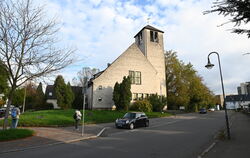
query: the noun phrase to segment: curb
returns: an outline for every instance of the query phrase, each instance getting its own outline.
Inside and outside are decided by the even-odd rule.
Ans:
[[[42,145],[41,145],[30,147],[19,149],[10,150],[4,151],[0,151],[0,154],[10,153],[12,152],[25,151],[27,150],[40,148],[50,146],[64,144],[71,143],[84,140],[93,139],[100,137],[102,133],[107,129],[105,128],[104,128],[96,135],[91,136],[75,139],[63,142],[58,142]]]

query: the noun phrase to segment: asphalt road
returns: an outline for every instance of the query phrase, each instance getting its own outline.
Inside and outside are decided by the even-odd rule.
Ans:
[[[214,135],[224,126],[225,122],[224,115],[224,111],[219,112],[211,112],[207,114],[188,114],[180,115],[175,118],[159,118],[150,120],[150,127],[145,128],[145,127],[132,130],[122,129],[115,129],[113,124],[109,124],[107,129],[102,137],[95,139],[81,141],[69,144],[64,144],[23,151],[4,154],[0,155],[1,158],[51,158],[49,157],[58,158],[129,158],[184,158],[195,158],[212,143]]]

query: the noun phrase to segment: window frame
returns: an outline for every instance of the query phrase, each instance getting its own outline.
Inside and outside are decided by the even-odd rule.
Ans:
[[[141,85],[141,72],[139,71],[135,71],[129,70],[129,75],[131,82],[131,84],[140,85]]]

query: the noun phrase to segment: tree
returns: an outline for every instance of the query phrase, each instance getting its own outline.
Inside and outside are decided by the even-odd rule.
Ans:
[[[124,76],[123,79],[122,83],[119,84],[117,81],[114,87],[113,96],[113,100],[115,103],[117,109],[120,110],[126,110],[126,112],[129,108],[130,103],[132,98],[131,87],[131,82],[130,77],[128,77]]]
[[[74,100],[74,95],[71,89],[71,88],[70,84],[66,85],[62,76],[60,74],[56,79],[54,85],[55,92],[58,106],[63,109],[66,109],[71,108],[73,100]]]
[[[45,109],[46,109],[45,104],[46,104],[45,99],[45,95],[43,91],[42,84],[41,82],[40,82],[36,90],[36,100],[37,104],[35,108],[36,110]]]
[[[113,94],[113,100],[116,107],[119,108],[120,106],[120,84],[117,82],[116,82],[114,87]]]
[[[13,97],[12,104],[15,105],[20,105],[18,106],[23,105],[24,92],[24,88],[19,88],[17,89],[16,89],[13,95]]]
[[[26,82],[24,89],[23,87],[24,91],[24,97],[25,97],[27,98],[23,99],[25,102],[25,107],[22,107],[26,110],[31,110],[29,109],[35,110],[38,105],[42,103],[39,102],[38,96],[39,97],[37,93],[37,87],[35,83],[31,81],[30,80],[27,84]]]
[[[184,79],[183,68],[184,63],[177,58],[176,52],[171,51],[167,51],[165,55],[166,75],[167,98],[167,102],[169,110],[170,109],[177,109],[181,106],[187,106],[189,102],[188,88],[186,84]]]
[[[130,103],[132,98],[131,87],[131,82],[130,77],[125,77],[124,75],[123,80],[120,86],[120,106],[122,106],[124,110],[128,111]]]
[[[1,61],[0,59],[0,75],[1,73],[0,78],[0,94],[5,94],[6,96],[7,92],[8,88],[9,88],[8,81],[8,74],[6,68],[6,67]]]
[[[228,17],[229,15],[230,19],[229,22],[234,23],[235,25],[235,27],[239,27],[243,23],[245,26],[250,20],[250,1],[248,0],[217,0],[212,7],[214,9],[203,12],[206,14],[216,12],[220,15],[220,14]],[[243,34],[247,34],[249,39],[250,37],[250,29],[241,28],[235,28],[231,31],[234,33]]]
[[[8,101],[3,128],[6,129],[8,122],[9,108],[13,98],[13,94],[15,90],[27,81],[36,78],[43,76],[47,76],[68,66],[74,60],[70,57],[74,51],[70,49],[60,48],[56,47],[57,42],[56,35],[60,26],[55,19],[50,19],[46,16],[44,8],[33,4],[31,0],[1,0],[0,3],[0,59],[5,66],[8,74],[8,81],[11,87],[8,96]]]
[[[183,106],[184,106],[187,111],[195,111],[199,108],[202,107],[206,107],[212,104],[215,104],[214,99],[214,94],[202,83],[202,79],[197,73],[194,69],[192,64],[191,63],[185,64],[177,58],[177,53],[172,51],[167,51],[165,55],[166,61],[166,77],[167,93],[167,97],[168,107],[171,109],[178,109],[178,107]]]
[[[162,112],[163,108],[167,103],[167,98],[164,96],[160,96],[156,94],[153,94],[149,96],[147,100],[149,101],[153,108],[153,111],[158,112]]]
[[[66,88],[65,100],[66,104],[70,105],[71,108],[72,106],[72,104],[74,100],[74,94],[71,87],[70,82],[68,82]]]
[[[100,70],[96,68],[92,68],[92,69],[88,67],[83,67],[82,70],[80,70],[77,74],[78,81],[81,82],[77,85],[80,85],[84,87],[84,85],[85,87],[90,78],[94,77],[92,76],[94,75],[99,72],[100,72]],[[77,78],[73,79],[76,80],[76,79]]]

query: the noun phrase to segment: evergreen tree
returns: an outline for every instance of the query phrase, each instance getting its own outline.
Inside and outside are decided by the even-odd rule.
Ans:
[[[210,13],[217,12],[217,13],[225,16],[230,17],[229,21],[235,24],[235,27],[232,32],[235,33],[242,34],[244,33],[248,35],[248,38],[250,38],[250,29],[243,28],[239,28],[240,25],[242,25],[242,23],[247,26],[250,20],[250,1],[248,0],[217,0],[212,7],[214,9],[207,11],[205,11],[205,14]]]
[[[120,85],[117,81],[114,87],[113,96],[113,100],[115,103],[117,110],[126,110],[126,112],[129,108],[130,103],[132,98],[131,87],[131,81],[129,77],[124,76],[123,79],[122,83]]]
[[[130,103],[132,98],[131,87],[131,82],[130,77],[128,77],[124,76],[123,79],[123,80],[120,87],[120,103],[124,110],[128,111]]]
[[[55,92],[58,106],[62,108],[63,109],[67,109],[72,107],[72,103],[73,101],[72,96],[72,92],[71,88],[69,89],[67,85],[66,85],[62,76],[60,74],[56,79],[54,85]]]
[[[46,109],[45,104],[46,104],[45,99],[45,95],[42,88],[42,83],[40,82],[36,90],[37,95],[36,96],[37,100],[36,98],[37,103],[36,107],[34,108],[38,110],[41,109]]]
[[[66,88],[66,96],[65,100],[66,104],[70,105],[70,107],[72,107],[72,103],[73,103],[75,96],[74,98],[74,94],[71,87],[70,82],[68,82]]]
[[[120,110],[120,84],[117,82],[116,82],[114,87],[113,96],[113,100],[115,105],[118,110]]]

